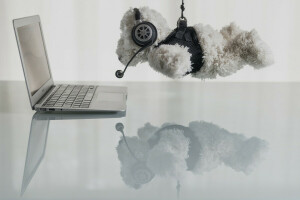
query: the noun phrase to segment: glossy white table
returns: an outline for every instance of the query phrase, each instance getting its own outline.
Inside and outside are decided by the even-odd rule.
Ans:
[[[123,83],[129,91],[126,113],[108,114],[67,114],[63,115],[51,114],[36,114],[30,108],[24,82],[0,82],[0,199],[126,199],[130,200],[151,199],[210,199],[251,200],[281,199],[300,200],[300,83],[183,83],[179,82],[163,83]],[[127,146],[121,133],[116,130],[115,125],[120,122],[124,125]]]

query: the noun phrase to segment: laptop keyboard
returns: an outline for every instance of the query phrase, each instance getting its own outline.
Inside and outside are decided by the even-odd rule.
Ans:
[[[97,86],[76,85],[60,85],[58,89],[50,95],[46,101],[44,102],[43,106],[48,107],[54,107],[73,108],[89,108],[91,102],[97,87]]]

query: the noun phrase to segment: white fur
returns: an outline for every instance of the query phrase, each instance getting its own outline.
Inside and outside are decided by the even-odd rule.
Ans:
[[[198,78],[204,79],[209,78],[215,78],[219,75],[224,77],[232,74],[247,64],[252,66],[257,69],[267,66],[273,63],[273,58],[271,52],[269,48],[260,38],[255,30],[250,31],[252,32],[243,31],[237,27],[233,22],[229,26],[225,27],[219,32],[213,29],[208,25],[204,26],[200,24],[194,26],[198,37],[199,42],[203,50],[204,54],[204,64],[198,73],[193,74],[192,76]]]
[[[182,47],[178,45],[162,45],[157,48],[155,48],[149,53],[148,57],[149,65],[155,70],[171,78],[181,78],[188,72],[192,70],[191,67],[191,63],[190,59],[191,55],[186,47]]]
[[[183,131],[177,130],[165,130],[161,132],[161,137],[158,143],[155,147],[149,151],[149,156],[147,160],[147,165],[151,170],[155,174],[161,176],[169,176],[179,178],[181,177],[183,172],[187,170],[187,165],[185,159],[189,158],[188,157],[189,143],[189,139],[183,135]]]
[[[200,158],[198,162],[192,172],[201,173],[206,171],[210,171],[217,167],[223,163],[236,171],[240,171],[246,174],[250,173],[256,165],[262,158],[267,148],[267,143],[263,140],[256,137],[247,138],[241,134],[231,133],[225,129],[221,128],[214,124],[202,121],[198,122],[197,121],[189,123],[189,128],[194,131],[201,145],[202,149]]]
[[[116,149],[118,154],[118,157],[121,163],[122,163],[121,167],[121,171],[120,173],[125,183],[136,189],[140,187],[141,185],[136,179],[131,172],[133,167],[137,162],[136,158],[142,161],[146,160],[148,156],[149,147],[147,143],[143,141],[141,141],[138,137],[134,136],[135,137],[128,137],[126,138],[127,142],[130,147],[130,149],[134,155],[132,155],[130,151],[128,149],[124,140],[122,138],[119,142],[119,144]]]
[[[211,26],[207,25],[198,24],[194,26],[200,45],[204,52],[204,63],[199,72],[192,74],[193,77],[203,79],[212,79],[217,77],[218,75],[223,77],[231,75],[246,65],[250,65],[257,69],[270,65],[274,62],[272,54],[269,48],[260,38],[255,30],[249,31],[244,31],[239,28],[232,22],[230,25],[225,27],[220,31],[214,30]],[[134,66],[141,62],[149,61],[150,66],[155,70],[171,78],[182,78],[187,72],[191,71],[191,63],[190,59],[191,55],[186,48],[175,45],[162,45],[156,49],[155,46],[161,41],[166,38],[171,31],[162,15],[155,11],[146,7],[140,8],[143,21],[148,21],[152,23],[156,26],[158,33],[158,37],[156,41],[153,45],[137,55],[130,65]],[[120,25],[121,33],[121,37],[118,42],[118,46],[116,52],[120,61],[125,65],[140,47],[135,44],[131,37],[131,31],[135,24],[134,13],[132,8],[125,13]]]

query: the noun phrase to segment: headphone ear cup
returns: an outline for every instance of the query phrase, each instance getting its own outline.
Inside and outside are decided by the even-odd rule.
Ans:
[[[154,174],[144,163],[140,162],[139,162],[134,165],[133,165],[131,169],[132,175],[133,178],[136,183],[141,185],[149,182],[153,179],[155,175]]]
[[[138,46],[143,47],[152,44],[156,41],[157,37],[157,30],[155,26],[152,23],[144,21],[134,26],[132,30],[132,38],[133,40]]]

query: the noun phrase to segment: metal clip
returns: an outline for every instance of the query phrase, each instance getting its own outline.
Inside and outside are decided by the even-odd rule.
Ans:
[[[177,22],[177,27],[183,26],[186,27],[187,25],[187,20],[184,16],[183,18],[180,17]]]

